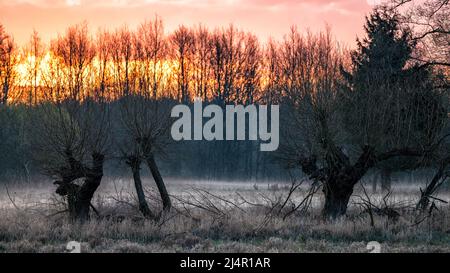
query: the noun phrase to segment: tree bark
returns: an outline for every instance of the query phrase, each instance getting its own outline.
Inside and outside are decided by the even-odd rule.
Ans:
[[[155,216],[151,211],[146,200],[145,195],[143,189],[140,173],[140,169],[141,161],[139,158],[135,157],[130,157],[127,162],[131,169],[132,170],[135,187],[138,199],[138,201],[139,209],[144,216],[144,217],[153,219],[156,217]]]
[[[76,196],[75,205],[75,211],[72,219],[82,222],[82,223],[90,219],[89,211],[90,212],[91,201],[95,192],[100,185],[103,175],[103,171],[104,155],[95,152],[92,156],[93,164],[91,169],[87,172],[85,181],[84,182],[79,189]]]
[[[317,163],[317,158],[314,154],[309,157],[301,157],[298,162],[304,173],[308,175],[310,179],[323,183],[323,190],[325,197],[325,203],[322,211],[324,216],[333,219],[341,216],[345,214],[347,210],[349,200],[353,192],[354,187],[367,172],[370,169],[380,162],[398,156],[422,156],[424,152],[411,150],[407,148],[401,149],[396,149],[380,154],[376,154],[375,149],[369,146],[364,146],[360,155],[354,164],[351,164],[348,156],[341,151],[343,150],[332,143],[328,142],[324,147],[327,152],[324,160],[325,166],[320,169]]]
[[[168,211],[171,209],[171,202],[170,197],[165,186],[163,179],[160,173],[153,154],[152,153],[146,156],[146,161],[149,168],[154,179],[161,197],[163,205],[163,210]]]
[[[431,181],[426,187],[424,191],[421,190],[421,197],[418,203],[417,204],[416,208],[422,210],[426,210],[428,207],[430,202],[430,198],[432,195],[440,186],[447,178],[446,171],[447,167],[450,163],[450,157],[447,157],[441,161],[441,163],[436,173]]]
[[[354,182],[350,181],[344,181],[336,180],[323,186],[323,190],[325,197],[325,201],[322,213],[324,217],[334,219],[338,218],[346,214],[347,209],[350,198],[353,192],[353,188]]]
[[[337,146],[330,145],[327,150],[329,151],[328,156],[325,158],[326,166],[319,169],[317,162],[317,157],[313,155],[310,157],[302,157],[299,162],[303,172],[308,175],[310,179],[322,182],[325,201],[322,212],[324,217],[334,219],[344,215],[347,210],[349,200],[353,192],[354,187],[367,172],[367,171],[375,166],[378,162],[398,156],[420,156],[422,153],[405,149],[392,150],[388,152],[376,155],[374,148],[367,146],[363,147],[362,153],[354,164],[350,164],[349,158]]]
[[[92,168],[87,168],[77,161],[68,153],[68,157],[71,167],[69,173],[65,169],[62,181],[57,181],[53,184],[59,185],[55,192],[62,196],[67,196],[68,207],[70,219],[75,222],[75,221],[83,223],[90,219],[89,211],[90,213],[91,202],[95,192],[100,185],[103,174],[104,155],[95,152],[92,156]],[[80,186],[73,183],[76,179],[84,177],[85,179],[84,183]]]

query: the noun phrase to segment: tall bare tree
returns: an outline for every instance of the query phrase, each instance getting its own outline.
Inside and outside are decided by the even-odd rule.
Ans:
[[[0,24],[0,93],[0,102],[4,105],[6,105],[11,96],[11,91],[14,85],[17,76],[16,71],[16,65],[18,61],[17,54],[17,48],[12,37],[5,32],[3,25]]]
[[[88,68],[91,64],[95,56],[95,46],[92,39],[89,34],[87,22],[69,27],[64,35],[59,37],[51,42],[51,51],[61,64],[64,64],[65,81],[66,81],[65,87],[68,97],[75,100],[80,100],[89,96],[90,89],[86,88],[87,79],[89,72]]]
[[[209,80],[211,77],[211,69],[210,60],[212,56],[212,50],[211,35],[208,29],[201,25],[199,25],[195,30],[195,43],[193,71],[192,72],[193,74],[192,79],[196,96],[200,98],[204,101],[208,101],[211,91],[211,85]]]
[[[161,197],[164,211],[170,210],[172,204],[162,176],[156,161],[156,155],[164,153],[165,149],[168,144],[169,136],[168,136],[170,124],[170,104],[162,100],[153,100],[147,97],[139,95],[135,96],[131,95],[123,98],[120,102],[120,115],[122,123],[119,140],[121,149],[121,154],[127,165],[129,165],[132,171],[138,198],[140,211],[147,217],[154,218],[158,216],[154,213],[152,213],[146,201],[141,180],[140,173],[141,164],[145,162],[151,173]]]
[[[409,27],[413,30],[414,35],[413,39],[419,43],[414,53],[413,58],[424,66],[433,66],[450,67],[450,22],[449,18],[450,14],[450,4],[448,0],[426,0],[419,3],[411,0],[392,0],[387,6],[392,9],[397,11],[401,16],[401,22]]]
[[[111,56],[110,47],[109,49],[111,35],[109,32],[102,30],[98,30],[96,38],[96,46],[97,44],[96,50],[97,54],[96,55],[98,64],[97,69],[98,69],[97,74],[97,87],[98,91],[97,98],[110,99],[115,98],[107,91],[112,91],[110,87],[111,83],[110,66]]]
[[[29,86],[30,89],[28,95],[28,101],[29,105],[36,104],[38,103],[38,90],[39,86],[38,79],[40,78],[42,61],[44,57],[45,52],[45,48],[43,43],[37,31],[34,30],[30,38],[29,44],[26,49],[25,56],[27,56],[27,67],[30,85]]]
[[[158,17],[157,17],[152,21],[145,22],[139,26],[136,35],[135,45],[136,49],[136,59],[140,61],[139,64],[140,68],[139,77],[140,84],[139,93],[155,99],[163,95],[164,87],[164,81],[167,81],[165,73],[166,58],[169,50],[166,38],[164,34],[164,28],[162,20]]]
[[[123,26],[123,27],[117,30],[112,34],[109,47],[111,51],[110,53],[113,61],[114,71],[114,79],[116,88],[116,92],[121,96],[125,96],[133,92],[133,84],[132,77],[133,63],[132,63],[134,56],[133,38],[134,34],[133,32],[129,30],[127,26]]]
[[[189,29],[183,25],[176,29],[170,38],[173,48],[174,59],[176,60],[176,67],[177,65],[176,73],[178,100],[184,103],[189,102],[190,98],[189,89],[189,85],[191,77],[190,72],[191,71],[190,67],[193,62],[193,57],[195,41],[195,37],[193,32]]]

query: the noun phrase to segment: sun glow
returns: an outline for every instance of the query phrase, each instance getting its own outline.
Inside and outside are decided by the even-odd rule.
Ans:
[[[24,87],[37,85],[35,86],[41,86],[45,85],[43,75],[48,74],[50,70],[50,65],[51,57],[50,52],[46,52],[45,56],[38,58],[31,54],[23,55],[19,55],[19,62],[16,66],[16,70],[18,75],[18,80],[19,86]]]
[[[99,82],[104,74],[105,89],[110,90],[120,88],[117,84],[125,81],[125,75],[124,70],[127,66],[129,70],[129,80],[136,83],[143,79],[136,78],[135,73],[148,76],[147,81],[152,80],[148,75],[155,75],[159,89],[170,89],[170,85],[174,85],[174,75],[179,66],[177,61],[173,60],[159,60],[155,65],[152,61],[148,62],[133,60],[127,64],[123,61],[118,63],[110,60],[103,62],[96,57],[86,64],[81,74],[84,92],[91,93],[98,89],[101,83]],[[40,102],[46,95],[42,94],[46,90],[58,88],[69,85],[71,76],[77,68],[71,68],[65,65],[61,59],[55,56],[49,50],[41,57],[37,57],[31,54],[22,54],[18,56],[18,62],[15,66],[17,85],[18,89],[13,100],[20,102],[30,102],[30,96],[37,96]],[[31,90],[38,90],[35,94],[30,95]],[[151,84],[147,82],[147,87],[140,87],[149,89]],[[135,92],[144,92],[149,90],[135,90]],[[162,96],[158,92],[156,96]]]

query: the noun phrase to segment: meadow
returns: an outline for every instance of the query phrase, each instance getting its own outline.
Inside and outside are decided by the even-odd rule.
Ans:
[[[389,197],[382,193],[369,193],[368,187],[357,187],[351,200],[347,216],[336,221],[324,220],[320,213],[322,197],[320,191],[314,195],[307,210],[298,209],[286,216],[287,212],[302,201],[310,186],[303,185],[293,193],[284,206],[290,187],[289,183],[200,182],[168,180],[168,189],[174,201],[174,208],[155,222],[143,218],[137,208],[132,181],[112,178],[110,183],[104,183],[96,194],[93,204],[99,214],[92,213],[90,221],[82,226],[69,222],[62,200],[52,193],[51,183],[44,181],[31,186],[17,185],[4,186],[0,194],[0,252],[67,252],[67,242],[74,241],[81,242],[81,252],[284,252],[368,252],[367,243],[374,240],[380,243],[382,252],[450,252],[450,207],[446,204],[439,205],[431,213],[419,214],[413,209],[418,196],[418,185],[395,184]],[[148,179],[145,184],[147,198],[153,210],[158,211],[159,198]],[[365,196],[369,197],[372,204],[373,221],[364,204]],[[395,210],[399,215],[393,216],[383,212],[383,207]],[[449,200],[450,194],[445,190],[438,195],[440,199]]]

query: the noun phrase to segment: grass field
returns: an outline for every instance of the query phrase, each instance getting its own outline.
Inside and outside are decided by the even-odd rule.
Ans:
[[[450,252],[450,206],[443,204],[429,215],[418,215],[412,208],[417,197],[418,186],[396,186],[386,204],[400,212],[400,217],[394,219],[375,213],[372,227],[369,215],[358,204],[363,195],[361,189],[355,191],[347,217],[336,221],[326,221],[319,215],[322,199],[319,191],[312,200],[310,209],[306,212],[296,211],[284,219],[287,210],[302,200],[307,188],[300,188],[282,210],[279,206],[287,195],[289,184],[274,185],[245,183],[223,183],[169,181],[168,187],[174,202],[174,209],[156,222],[143,219],[137,211],[131,181],[116,180],[102,186],[93,204],[101,214],[92,214],[92,220],[83,226],[73,225],[67,219],[62,201],[54,196],[48,182],[31,186],[15,185],[5,186],[0,192],[0,252],[65,252],[68,241],[81,241],[81,252],[370,252],[366,248],[368,242],[377,240],[381,245],[381,252]],[[158,210],[158,198],[153,189],[147,186],[147,196],[153,208]],[[371,194],[370,200],[381,207],[384,203],[381,193]],[[449,200],[448,192],[442,192],[440,198]]]

